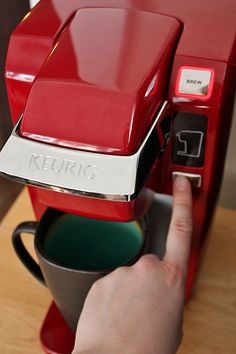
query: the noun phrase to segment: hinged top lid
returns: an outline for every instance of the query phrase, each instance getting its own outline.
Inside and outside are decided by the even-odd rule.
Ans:
[[[36,78],[30,93],[20,129],[21,136],[51,144],[83,150],[119,155],[131,155],[137,151],[151,126],[156,110],[164,100],[170,61],[171,56],[175,47],[181,28],[180,24],[176,19],[148,12],[127,9],[97,8],[80,9],[65,28]]]

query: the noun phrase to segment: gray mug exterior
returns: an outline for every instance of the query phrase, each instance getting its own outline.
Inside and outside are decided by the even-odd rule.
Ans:
[[[13,245],[18,256],[29,271],[43,284],[47,286],[58,308],[66,321],[72,330],[76,331],[77,324],[87,295],[94,282],[115,269],[104,269],[93,271],[87,271],[65,267],[48,258],[44,251],[43,243],[49,228],[56,220],[65,213],[51,208],[48,208],[37,225],[38,226],[33,228],[34,223],[30,222],[26,222],[19,225],[14,232],[12,237]],[[143,242],[136,256],[127,263],[121,266],[128,266],[135,263],[142,255],[147,252],[148,244],[148,222],[147,217],[137,220],[143,231]],[[24,232],[34,234],[34,247],[39,263],[39,267],[25,248],[21,239],[21,233]]]

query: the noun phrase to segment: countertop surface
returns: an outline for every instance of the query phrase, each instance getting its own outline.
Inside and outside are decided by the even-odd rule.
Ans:
[[[184,329],[184,339],[177,354],[236,354],[236,211],[222,208],[217,208],[209,235],[206,244],[198,278],[195,284],[192,295],[185,308]],[[14,253],[11,243],[11,234],[16,225],[23,221],[35,220],[27,191],[24,190],[0,224],[0,349],[0,353],[9,354],[36,354],[43,353],[38,337],[41,325],[51,301],[51,297],[46,288],[39,284],[22,265]],[[32,248],[33,240],[30,235],[26,235],[25,240],[27,247]]]

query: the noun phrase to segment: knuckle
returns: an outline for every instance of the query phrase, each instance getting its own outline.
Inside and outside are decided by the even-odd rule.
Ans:
[[[148,254],[150,255],[145,255],[140,258],[136,264],[135,263],[136,268],[139,268],[139,270],[145,273],[149,273],[150,272],[156,267],[158,262],[159,262],[158,258],[154,255],[152,254]]]
[[[93,293],[97,293],[95,292],[100,291],[102,284],[102,278],[97,280],[92,284],[92,285],[90,289],[90,294]]]
[[[129,271],[129,267],[125,266],[121,266],[121,267],[116,268],[112,273],[108,274],[107,278],[108,280],[108,277],[112,277],[114,279],[121,279],[123,278],[127,275]]]
[[[189,220],[184,218],[180,218],[178,219],[173,221],[172,226],[173,231],[182,234],[186,234],[188,235],[192,233],[192,224],[191,220]]]
[[[183,207],[189,207],[190,203],[189,196],[185,194],[182,194],[182,193],[176,197],[176,205]]]
[[[127,272],[128,268],[129,267],[121,266],[117,268],[116,268],[113,273],[115,273],[113,274],[120,276],[118,275],[122,275]]]
[[[171,264],[167,262],[164,262],[163,267],[164,269],[167,274],[166,278],[167,284],[172,290],[173,288],[181,290],[181,295],[183,291],[184,293],[185,285],[185,275],[181,268],[177,265]]]

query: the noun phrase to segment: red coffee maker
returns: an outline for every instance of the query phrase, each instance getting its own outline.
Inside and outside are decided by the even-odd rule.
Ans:
[[[235,92],[236,53],[235,26],[236,4],[234,0],[215,0],[214,7],[210,1],[187,2],[183,0],[146,0],[99,0],[95,2],[91,0],[41,0],[39,4],[29,12],[12,34],[6,64],[6,80],[13,122],[16,126],[0,153],[0,170],[6,177],[28,184],[35,215],[39,219],[47,206],[93,218],[121,221],[126,221],[140,217],[147,212],[156,193],[171,195],[173,176],[182,175],[189,177],[193,187],[194,204],[193,208],[194,230],[186,291],[189,295],[199,261],[200,252],[212,217],[220,186],[230,128]],[[41,342],[46,353],[70,353],[73,346],[74,334],[69,330],[54,304],[51,305],[41,331]]]

